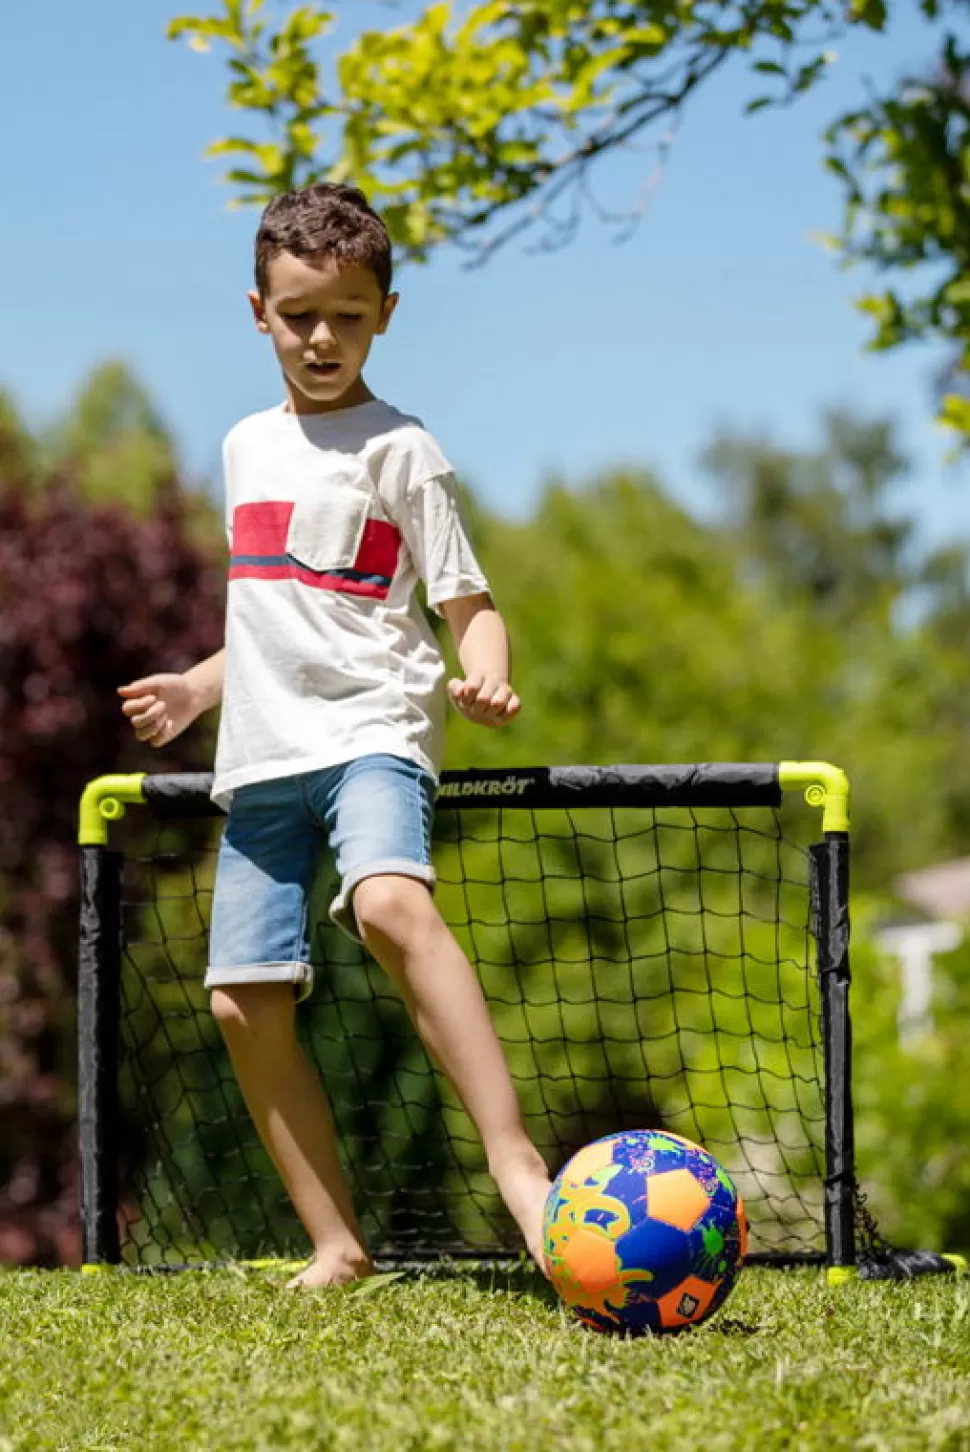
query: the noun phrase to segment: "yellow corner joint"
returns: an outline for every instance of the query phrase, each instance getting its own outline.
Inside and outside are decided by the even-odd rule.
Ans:
[[[108,845],[109,822],[120,820],[124,816],[127,804],[144,802],[143,783],[146,773],[127,775],[105,775],[94,780],[87,785],[81,797],[79,815],[78,843],[82,846],[97,845]]]
[[[824,832],[848,832],[850,823],[849,814],[849,785],[847,775],[839,768],[826,762],[782,762],[779,766],[779,783],[782,789],[803,789],[806,802],[812,807],[822,807],[823,817],[822,824]]]

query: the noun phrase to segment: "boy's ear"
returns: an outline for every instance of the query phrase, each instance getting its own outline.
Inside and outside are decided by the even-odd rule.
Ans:
[[[264,333],[269,333],[269,327],[266,318],[265,304],[258,291],[252,290],[247,294],[258,330]]]
[[[380,321],[376,329],[377,334],[384,334],[386,331],[399,300],[399,293],[390,293],[384,301]]]

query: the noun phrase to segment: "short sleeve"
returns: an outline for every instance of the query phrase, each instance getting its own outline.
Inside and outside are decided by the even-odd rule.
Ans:
[[[488,582],[474,554],[461,514],[454,475],[450,471],[431,476],[411,484],[406,490],[405,507],[398,521],[414,563],[426,587],[428,603],[435,608],[448,600],[489,592]]]

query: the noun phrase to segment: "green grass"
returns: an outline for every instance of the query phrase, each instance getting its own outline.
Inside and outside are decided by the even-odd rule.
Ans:
[[[933,1279],[902,1285],[856,1283],[830,1291],[819,1272],[746,1271],[722,1315],[701,1330],[677,1337],[623,1341],[587,1332],[569,1317],[535,1276],[464,1270],[361,1284],[349,1290],[288,1295],[271,1272],[232,1270],[164,1277],[29,1271],[0,1274],[0,1452],[283,1452],[287,1449],[410,1452],[432,1449],[580,1452],[759,1449],[965,1452],[970,1446],[970,1280]]]

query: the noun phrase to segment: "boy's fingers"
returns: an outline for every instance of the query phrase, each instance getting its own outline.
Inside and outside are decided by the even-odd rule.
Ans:
[[[476,705],[488,714],[498,716],[503,715],[513,694],[512,689],[508,683],[497,678],[487,678],[476,700]]]
[[[162,702],[156,702],[141,714],[132,716],[132,724],[138,728],[143,728],[149,725],[153,725],[154,729],[158,729],[159,718],[165,716],[166,708]]]
[[[155,677],[144,678],[134,682],[117,687],[118,693],[123,695],[138,692],[144,692],[153,688],[155,683]]]
[[[486,677],[482,678],[475,698],[476,704],[487,709],[493,706],[496,694],[501,690],[502,684],[497,677]]]
[[[494,727],[500,727],[506,724],[518,714],[521,707],[520,698],[512,692],[510,688],[505,688],[508,692],[508,698],[504,699],[490,710],[482,714],[479,719],[486,725]]]
[[[496,693],[483,707],[485,715],[494,720],[498,720],[504,717],[511,692],[507,687]]]
[[[150,727],[140,733],[136,733],[140,741],[144,742],[153,747],[158,747],[165,744],[168,738],[168,727],[170,723],[165,722],[162,727]]]
[[[456,679],[449,682],[449,690],[453,700],[458,704],[471,705],[477,700],[481,691],[483,682],[481,677],[473,677],[463,680]]]
[[[476,721],[487,724],[501,724],[518,713],[522,705],[509,684],[499,678],[478,675],[462,680],[453,677],[448,683],[449,693],[455,705],[465,714]]]
[[[152,696],[145,696],[132,700],[126,701],[121,708],[123,713],[127,716],[132,717],[146,710],[156,702],[156,697]]]

